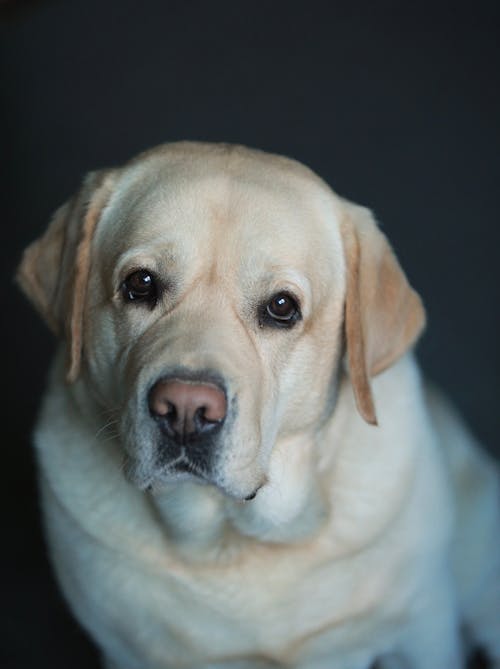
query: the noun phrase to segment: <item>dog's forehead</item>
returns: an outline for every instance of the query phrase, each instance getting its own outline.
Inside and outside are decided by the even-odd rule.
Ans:
[[[254,261],[297,266],[317,264],[322,256],[326,262],[331,262],[340,252],[339,216],[335,197],[322,181],[306,168],[294,162],[257,152],[229,154],[194,152],[183,155],[154,154],[125,168],[100,225],[99,243],[113,250],[114,254],[129,252],[131,248],[138,248],[143,254],[156,253],[162,248],[186,261],[195,256],[199,258],[216,252],[220,260],[245,257],[250,264]]]

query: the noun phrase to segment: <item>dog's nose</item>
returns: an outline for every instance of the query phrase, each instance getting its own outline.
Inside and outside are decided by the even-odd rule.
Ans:
[[[177,379],[159,380],[152,388],[149,394],[149,406],[151,413],[161,424],[170,436],[178,442],[183,443],[195,437],[207,434],[213,431],[222,424],[226,416],[227,405],[225,393],[219,386],[209,383],[190,382]]]

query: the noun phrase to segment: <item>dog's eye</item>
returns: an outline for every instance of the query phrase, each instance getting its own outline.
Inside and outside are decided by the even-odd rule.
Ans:
[[[261,309],[260,318],[260,322],[261,326],[270,325],[281,327],[291,327],[295,322],[301,318],[300,310],[297,301],[290,294],[282,292],[277,294]]]
[[[122,291],[125,299],[131,302],[146,302],[152,305],[156,303],[158,295],[155,279],[149,271],[144,269],[140,269],[130,274],[125,280],[122,287]]]

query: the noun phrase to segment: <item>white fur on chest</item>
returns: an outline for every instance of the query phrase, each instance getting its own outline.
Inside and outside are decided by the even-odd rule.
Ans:
[[[394,622],[407,607],[414,593],[414,575],[409,579],[407,556],[399,553],[389,554],[381,545],[361,555],[330,561],[327,554],[307,545],[294,549],[251,543],[237,557],[203,566],[186,563],[166,546],[163,553],[158,553],[158,546],[138,543],[135,554],[123,551],[123,546],[106,546],[86,535],[59,506],[46,489],[45,498],[50,540],[55,548],[54,559],[63,590],[77,613],[111,656],[122,656],[124,666],[178,667],[188,660],[193,663],[235,658],[262,657],[292,666],[308,666],[314,659],[320,667],[333,655],[347,656],[365,643],[366,638],[373,638],[370,656],[383,651],[394,641]]]

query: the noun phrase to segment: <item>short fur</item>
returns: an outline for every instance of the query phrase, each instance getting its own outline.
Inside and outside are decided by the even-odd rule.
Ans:
[[[234,146],[182,143],[157,147],[122,167],[91,174],[74,200],[58,211],[46,234],[27,249],[18,274],[22,288],[62,341],[35,435],[46,529],[55,571],[72,611],[101,649],[106,666],[118,669],[232,669],[282,667],[301,669],[368,669],[376,660],[385,668],[458,669],[464,662],[464,638],[482,644],[500,667],[500,537],[498,472],[443,397],[422,380],[411,350],[425,322],[424,309],[369,211],[340,199],[310,170],[291,160]],[[171,371],[193,375],[211,373],[224,380],[229,413],[214,442],[210,470],[179,474],[168,462],[168,448],[148,410],[148,389]],[[273,328],[258,321],[259,309],[280,290],[295,295],[302,313],[293,328]],[[153,273],[160,288],[156,306],[127,303],[122,288],[125,278],[140,267]]]

